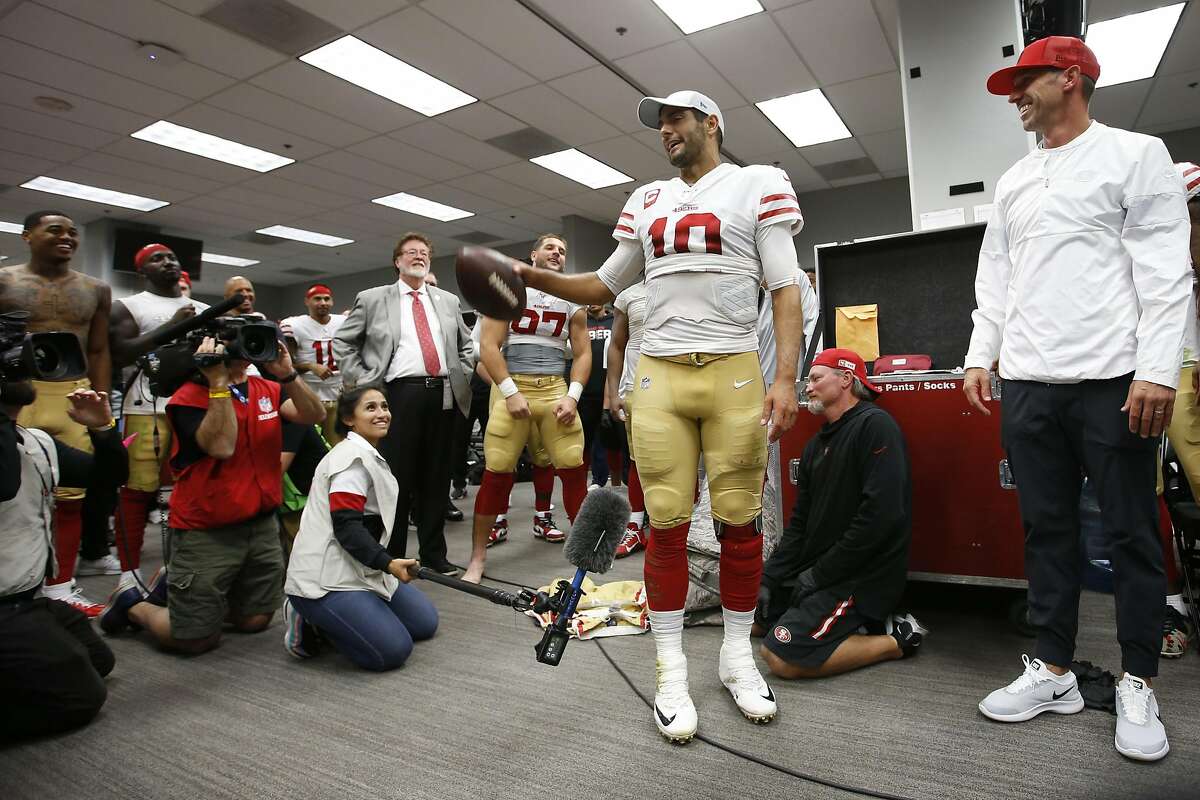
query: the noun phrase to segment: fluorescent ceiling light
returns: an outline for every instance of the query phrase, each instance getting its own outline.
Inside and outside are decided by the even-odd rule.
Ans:
[[[447,222],[474,216],[474,213],[443,204],[413,195],[401,192],[383,197],[373,199],[372,202],[440,221]]]
[[[216,136],[169,122],[161,120],[131,134],[135,138],[196,155],[261,172],[267,172],[295,162],[294,160]]]
[[[208,253],[201,253],[201,261],[204,262],[220,264],[239,267],[244,267],[254,265],[260,263],[260,261],[224,255]]]
[[[432,116],[476,102],[477,99],[353,36],[348,35],[299,57],[303,61],[358,86],[425,115]]]
[[[652,0],[656,5],[676,24],[685,35],[764,11],[761,4],[756,0]]]
[[[281,225],[274,225],[255,231],[260,234],[325,246],[332,247],[351,243],[355,240],[336,237],[329,235]]]
[[[57,179],[40,176],[20,186],[28,189],[85,200],[105,205],[109,205],[143,211],[151,211],[169,205],[168,202]]]
[[[593,189],[599,189],[631,181],[634,179],[576,149],[573,148],[529,159],[531,162]]]
[[[23,233],[24,228],[22,224],[8,222],[6,221],[0,221],[0,233],[19,234]]]
[[[814,89],[803,92],[756,103],[756,105],[781,132],[797,147],[801,147],[848,138],[852,135],[820,89]]]
[[[1087,25],[1086,38],[1088,46],[1094,51],[1101,66],[1101,74],[1096,87],[1109,86],[1152,77],[1172,36],[1186,2],[1172,5]]]

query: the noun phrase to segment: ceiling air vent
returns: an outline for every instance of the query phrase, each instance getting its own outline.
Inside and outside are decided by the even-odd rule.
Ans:
[[[225,0],[200,16],[214,23],[265,46],[292,56],[298,56],[339,37],[344,32],[320,18],[283,0]]]
[[[532,127],[528,127],[486,140],[486,143],[525,160],[550,153],[561,151],[570,148],[567,144],[556,138]]]
[[[869,156],[821,165],[815,165],[814,169],[824,178],[829,181],[839,180],[861,176],[880,172]]]

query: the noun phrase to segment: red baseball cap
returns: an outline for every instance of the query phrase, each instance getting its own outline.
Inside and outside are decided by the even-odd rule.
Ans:
[[[1048,36],[1032,43],[1023,50],[1016,64],[996,71],[988,78],[986,86],[990,94],[1007,95],[1013,91],[1013,82],[1017,72],[1039,68],[1054,68],[1064,70],[1072,66],[1080,66],[1081,73],[1097,81],[1100,75],[1100,65],[1093,51],[1079,38],[1067,36]]]
[[[186,284],[189,288],[193,285],[189,273],[186,271],[181,271],[180,276],[180,283]]]
[[[821,366],[848,371],[860,380],[867,389],[878,395],[882,391],[868,379],[864,361],[858,354],[851,350],[843,348],[830,348],[818,353],[811,366]]]

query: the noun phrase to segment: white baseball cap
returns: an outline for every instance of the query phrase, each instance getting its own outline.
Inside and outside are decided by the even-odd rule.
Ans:
[[[716,103],[704,94],[690,90],[679,90],[666,97],[645,97],[638,104],[638,118],[645,127],[660,130],[660,115],[662,107],[674,107],[695,109],[706,115],[713,115],[717,117],[719,129],[723,135],[725,131],[723,115]]]

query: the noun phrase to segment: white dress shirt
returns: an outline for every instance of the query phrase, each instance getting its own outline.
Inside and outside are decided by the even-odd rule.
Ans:
[[[1188,264],[1189,219],[1180,182],[1164,144],[1156,138],[1105,126],[1093,121],[1086,131],[1062,147],[1036,149],[1012,166],[997,182],[994,210],[981,246],[976,283],[977,308],[965,368],[990,368],[996,357],[1003,378],[1061,384],[1133,374],[1134,378],[1174,388],[1177,384],[1191,282]]]
[[[440,322],[425,284],[415,291],[401,280],[394,285],[400,294],[401,317],[398,346],[385,376],[386,381],[407,377],[428,376],[413,316],[413,291],[418,294],[427,319],[439,360],[440,370],[437,374],[444,377],[448,374],[446,354],[444,348]]]

